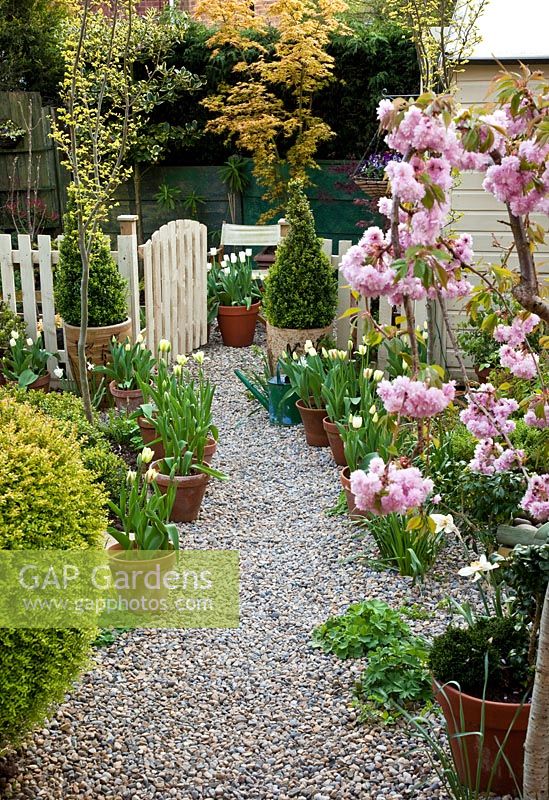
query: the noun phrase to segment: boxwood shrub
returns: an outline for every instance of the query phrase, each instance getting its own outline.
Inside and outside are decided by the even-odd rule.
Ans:
[[[0,446],[3,456],[0,462],[0,548],[9,550],[40,549],[81,549],[100,546],[106,525],[103,494],[82,462],[77,437],[64,426],[58,426],[46,415],[6,394],[0,397]],[[60,702],[71,682],[86,663],[90,645],[96,634],[96,630],[0,629],[0,750],[17,743],[32,726],[41,722],[53,703]]]

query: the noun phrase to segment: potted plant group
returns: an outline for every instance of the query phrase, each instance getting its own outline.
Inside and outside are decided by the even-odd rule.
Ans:
[[[8,348],[2,360],[2,373],[8,381],[12,381],[22,388],[37,390],[48,392],[50,385],[50,375],[48,371],[48,359],[53,358],[59,359],[58,353],[51,353],[44,348],[41,334],[33,341],[30,337],[25,339],[15,328],[11,333],[11,337],[8,343]],[[58,377],[63,377],[63,370],[57,367],[53,372]]]
[[[108,546],[108,554],[112,557],[111,570],[118,573],[122,571],[132,578],[127,584],[134,591],[139,588],[139,579],[144,570],[151,571],[157,564],[161,574],[173,568],[176,552],[179,548],[179,533],[176,525],[169,521],[175,497],[175,489],[163,493],[156,483],[157,472],[149,466],[154,454],[151,449],[145,447],[137,459],[137,469],[128,471],[126,480],[121,487],[118,503],[108,500],[108,506],[114,518],[107,531],[117,542]],[[149,596],[152,590],[147,589]]]
[[[429,665],[434,678],[435,697],[441,706],[445,717],[454,761],[462,783],[475,790],[515,796],[522,785],[524,745],[529,716],[542,606],[549,579],[549,545],[516,546],[508,560],[481,555],[471,565],[460,570],[461,576],[472,577],[480,592],[481,606],[480,614],[468,603],[452,605],[465,620],[468,627],[451,625],[441,636],[435,638],[429,657]]]
[[[306,344],[306,352],[299,357],[295,352],[292,357],[287,353],[280,358],[281,368],[290,381],[291,390],[300,398],[295,402],[303,423],[307,444],[314,447],[328,447],[329,443],[323,423],[326,413],[322,391],[328,370],[328,359],[321,356],[309,340]]]
[[[2,360],[9,347],[10,339],[14,338],[13,331],[19,336],[26,336],[26,327],[24,322],[18,314],[10,308],[8,304],[0,299],[0,385],[4,384],[6,380],[2,371]]]
[[[322,339],[331,334],[337,306],[337,280],[329,258],[323,251],[321,240],[316,234],[313,215],[301,183],[293,179],[288,186],[289,198],[285,217],[289,227],[287,236],[278,245],[275,262],[271,267],[265,280],[265,288],[263,296],[263,309],[267,323],[267,349],[270,366],[273,371],[280,356],[286,352],[301,352],[307,339],[317,347]]]
[[[143,404],[143,394],[140,383],[148,384],[151,379],[151,373],[157,361],[151,352],[146,346],[142,335],[140,333],[133,344],[128,336],[124,342],[119,342],[115,337],[111,340],[109,362],[105,365],[96,365],[93,371],[105,375],[109,380],[109,390],[119,411],[133,412]]]
[[[215,283],[215,295],[211,295],[210,303],[212,310],[217,306],[217,319],[224,345],[232,347],[249,347],[253,342],[260,304],[261,295],[258,282],[253,276],[251,249],[224,256],[220,264],[215,262],[210,271],[210,283]]]
[[[108,363],[112,339],[124,340],[131,334],[131,320],[127,315],[126,282],[120,274],[111,254],[108,238],[100,232],[94,239],[90,257],[90,275],[88,293],[88,328],[86,342],[86,359],[93,365],[104,365]],[[66,348],[73,378],[79,387],[78,348],[81,318],[81,295],[80,291],[82,268],[74,210],[70,207],[64,217],[64,233],[59,250],[59,262],[55,274],[55,301],[57,310],[63,319]]]

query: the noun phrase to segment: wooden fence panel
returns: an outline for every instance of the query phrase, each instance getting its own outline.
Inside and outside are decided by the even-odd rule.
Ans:
[[[13,311],[16,311],[16,295],[14,269],[13,265],[11,236],[8,234],[0,234],[0,274],[2,285],[2,300],[7,303]]]
[[[57,330],[55,320],[54,291],[51,254],[52,256],[51,237],[44,235],[38,235],[39,274],[40,278],[40,295],[42,315],[42,326],[46,350],[53,352],[58,351],[57,340]],[[48,368],[51,374],[57,365],[57,359],[51,358],[48,362]],[[60,360],[66,362],[65,352],[59,351]]]
[[[27,328],[28,335],[35,339],[37,331],[37,308],[36,301],[35,280],[32,253],[31,241],[29,235],[18,235],[18,244],[21,282],[23,306],[23,315]]]

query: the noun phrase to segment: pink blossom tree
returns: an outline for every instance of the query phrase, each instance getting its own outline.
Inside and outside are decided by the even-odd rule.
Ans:
[[[516,425],[511,416],[520,411],[516,401],[499,393],[489,382],[473,388],[445,307],[448,300],[467,299],[472,314],[489,294],[498,294],[504,311],[488,314],[482,326],[498,341],[501,366],[516,376],[533,382],[523,421],[537,428],[549,428],[549,394],[540,360],[547,357],[548,336],[540,336],[541,356],[529,344],[528,336],[549,323],[549,302],[541,292],[535,261],[536,246],[544,241],[544,228],[532,221],[531,214],[549,215],[549,85],[540,74],[523,69],[521,74],[502,72],[494,81],[495,102],[480,109],[461,109],[452,97],[424,94],[415,101],[381,100],[377,114],[388,145],[403,157],[387,165],[393,195],[379,200],[379,211],[388,218],[387,233],[376,227],[367,229],[359,243],[347,252],[341,267],[353,290],[368,298],[379,297],[402,309],[400,334],[406,334],[410,343],[410,376],[379,383],[378,392],[387,412],[399,423],[404,420],[415,420],[418,427],[418,451],[425,447],[430,418],[442,412],[454,398],[454,381],[444,383],[444,371],[439,365],[421,364],[413,302],[429,299],[437,303],[459,362],[468,405],[460,414],[462,422],[479,441],[468,469],[484,474],[511,469],[522,469],[528,485],[521,506],[537,522],[549,521],[549,474],[529,475],[522,451],[515,449],[509,437]],[[483,188],[505,205],[513,238],[513,248],[506,252],[503,264],[481,271],[475,263],[472,237],[467,234],[454,235],[449,227],[450,193],[456,176],[465,169],[484,172]],[[433,487],[433,482],[396,455],[389,463],[373,456],[367,469],[354,471],[350,480],[358,508],[380,515],[395,511],[420,518]],[[545,667],[547,642],[541,637],[538,670],[526,750],[524,791],[526,800],[548,798],[549,741],[542,727],[549,714],[549,676]],[[395,334],[395,328],[382,326],[367,312],[367,335],[372,345]],[[508,285],[521,309],[517,314],[504,295],[503,288]],[[544,632],[549,631],[549,602],[545,602]],[[514,255],[519,269],[510,269],[510,255]]]

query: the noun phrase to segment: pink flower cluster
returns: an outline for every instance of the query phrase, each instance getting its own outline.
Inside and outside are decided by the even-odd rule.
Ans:
[[[525,455],[523,450],[507,449],[503,449],[503,447],[490,438],[479,441],[476,446],[473,459],[470,462],[468,466],[471,471],[482,474],[491,475],[497,472],[509,470],[515,467],[519,467],[523,462]]]
[[[401,201],[413,203],[422,199],[425,195],[425,187],[416,180],[414,168],[411,164],[403,161],[390,161],[386,168],[386,173],[391,183],[393,194],[398,196]]]
[[[351,490],[354,494],[357,508],[378,515],[393,513],[403,514],[411,509],[422,505],[433,489],[432,479],[424,478],[417,467],[408,467],[402,468],[391,462],[386,465],[382,458],[376,457],[370,463],[368,471],[358,470],[351,474]]]
[[[532,401],[525,415],[524,420],[526,424],[534,428],[543,429],[549,427],[549,399],[544,401],[541,396]],[[535,411],[536,406],[543,404],[543,416],[538,416]]]
[[[506,343],[513,347],[516,347],[523,343],[540,322],[540,317],[535,314],[530,314],[525,317],[521,316],[515,317],[510,325],[506,325],[500,324],[496,326],[493,336],[495,340],[501,343]]]
[[[504,398],[497,398],[495,387],[487,382],[474,391],[467,394],[468,407],[460,412],[460,419],[477,439],[488,439],[511,433],[516,426],[514,421],[507,418],[518,409],[518,404],[514,399]]]
[[[440,388],[429,386],[425,382],[413,380],[406,376],[399,376],[392,381],[384,380],[380,382],[377,388],[377,392],[387,412],[417,419],[435,416],[443,411],[455,397],[455,382],[451,381]]]
[[[530,513],[535,520],[542,523],[549,520],[549,474],[545,474],[540,476],[535,474],[530,478],[526,492],[521,502],[521,507]]]
[[[539,357],[536,353],[531,353],[523,349],[515,349],[505,343],[499,350],[499,354],[501,365],[510,370],[512,374],[519,378],[526,380],[530,380],[536,376]]]

